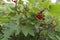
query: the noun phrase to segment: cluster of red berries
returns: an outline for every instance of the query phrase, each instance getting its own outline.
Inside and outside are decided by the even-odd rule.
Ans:
[[[18,1],[16,0],[11,0],[15,3]]]
[[[40,20],[45,20],[45,19],[42,13],[46,10],[45,9],[41,11],[37,14],[37,16],[36,17]]]
[[[43,15],[38,13],[37,16],[38,19],[41,20],[45,20],[44,16]]]
[[[40,20],[45,20],[44,16],[40,13],[39,13],[35,16]]]

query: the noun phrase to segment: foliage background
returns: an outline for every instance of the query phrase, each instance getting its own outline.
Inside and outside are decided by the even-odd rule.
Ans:
[[[24,4],[24,1],[20,0],[18,2],[13,5],[9,4],[5,4],[5,3],[0,1],[0,40],[60,40],[60,4],[55,3],[57,4],[53,4],[49,1],[51,0],[44,0],[46,1],[40,0],[27,0],[30,1],[26,3],[28,4]],[[39,13],[41,13],[42,10],[44,10],[42,13],[42,14],[45,19],[43,20],[37,19],[39,18],[35,16]]]

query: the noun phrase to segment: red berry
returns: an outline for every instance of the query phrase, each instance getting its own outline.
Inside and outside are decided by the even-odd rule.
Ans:
[[[37,17],[39,20],[44,20],[44,17],[40,14],[38,14]]]
[[[18,1],[15,0],[11,0],[15,3]]]

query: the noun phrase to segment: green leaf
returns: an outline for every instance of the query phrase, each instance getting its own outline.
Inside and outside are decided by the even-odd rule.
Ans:
[[[42,3],[42,0],[36,0],[40,3]]]
[[[39,3],[42,8],[48,8],[50,4],[50,1],[49,0],[45,0],[43,3],[42,0],[38,0]]]
[[[11,0],[6,0],[9,1]]]
[[[22,31],[25,36],[29,35],[28,34],[28,33],[33,36],[34,36],[33,26],[30,25],[30,24],[26,24],[28,25],[22,27]]]
[[[0,40],[8,40],[8,38],[3,38]]]
[[[50,36],[48,37],[52,39],[50,40],[57,40],[54,34],[52,33],[51,33],[47,36]]]
[[[0,22],[2,23],[9,22],[9,19],[6,17],[0,17]]]
[[[35,4],[36,2],[36,0],[28,0],[31,4]]]
[[[51,4],[49,11],[52,15],[58,17],[56,18],[60,18],[60,4],[53,4],[52,6]]]
[[[35,31],[31,30],[29,32],[30,35],[34,36],[34,32]]]
[[[25,36],[27,36],[29,31],[30,30],[26,27],[22,27],[22,31]]]
[[[58,39],[59,40],[60,40],[60,36],[56,35],[56,36]]]
[[[15,36],[19,34],[20,32],[20,27],[16,24],[12,22],[8,23],[5,23],[3,29],[2,33],[3,32],[4,33],[3,37],[5,38],[2,39],[6,38],[10,38],[10,36],[12,36],[15,32]]]

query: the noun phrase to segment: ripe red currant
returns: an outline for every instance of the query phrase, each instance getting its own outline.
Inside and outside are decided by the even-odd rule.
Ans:
[[[43,15],[39,14],[37,14],[37,18],[40,20],[44,20],[44,19]]]
[[[15,3],[18,1],[16,0],[11,0]]]

